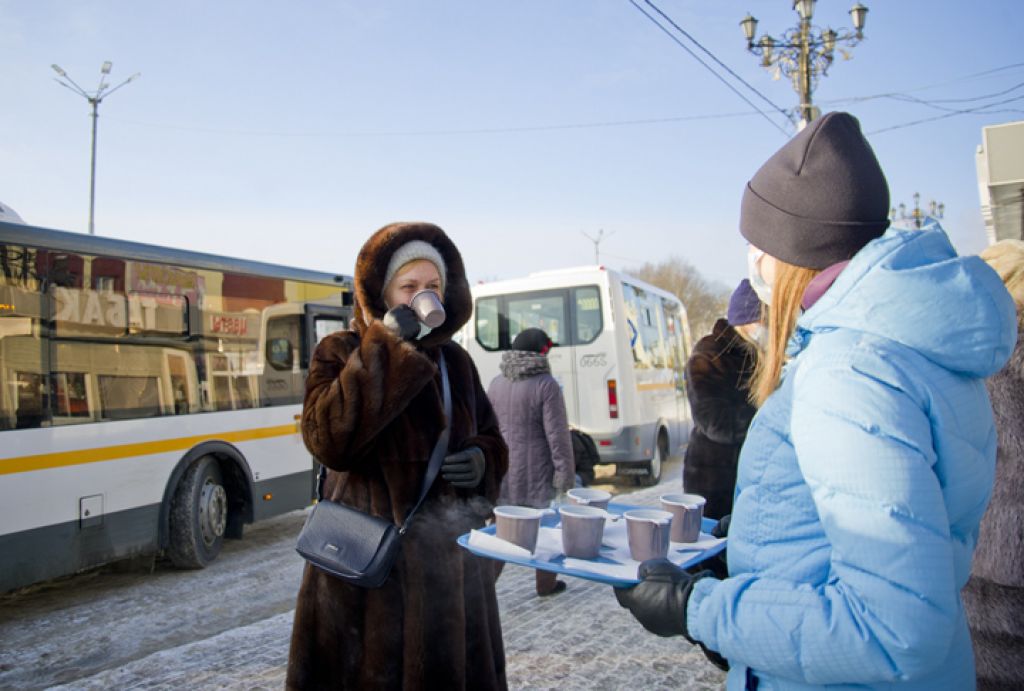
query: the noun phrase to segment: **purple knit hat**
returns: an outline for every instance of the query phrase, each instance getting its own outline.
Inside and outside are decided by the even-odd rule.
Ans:
[[[730,297],[727,315],[729,325],[736,326],[757,322],[761,320],[762,303],[750,284],[749,280],[745,278],[739,284]]]

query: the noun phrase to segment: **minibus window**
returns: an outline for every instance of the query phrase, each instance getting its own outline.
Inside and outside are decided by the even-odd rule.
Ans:
[[[601,332],[603,326],[602,322],[600,293],[596,286],[574,288],[575,302],[576,336],[574,344],[585,344],[593,342]]]
[[[475,324],[476,338],[482,347],[488,350],[499,350],[499,334],[498,301],[497,297],[489,297],[476,300],[476,319]]]

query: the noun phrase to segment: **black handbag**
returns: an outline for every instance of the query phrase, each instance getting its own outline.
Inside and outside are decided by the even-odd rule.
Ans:
[[[400,527],[389,521],[363,512],[338,502],[323,500],[323,485],[327,470],[321,464],[317,488],[318,502],[314,506],[299,536],[296,549],[301,556],[314,566],[337,578],[364,588],[377,588],[385,582],[399,553],[401,540],[437,475],[446,452],[450,435],[451,415],[451,398],[447,367],[442,352],[439,358],[446,425],[433,449],[418,500]]]

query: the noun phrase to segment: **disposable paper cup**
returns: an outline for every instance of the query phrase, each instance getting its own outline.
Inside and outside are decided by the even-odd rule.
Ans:
[[[415,312],[419,320],[429,327],[436,328],[442,324],[445,320],[446,316],[444,308],[437,294],[432,290],[423,290],[416,293],[412,299],[410,305]]]
[[[627,534],[631,557],[638,561],[666,557],[668,552],[670,532],[673,517],[671,513],[655,509],[639,509],[628,511],[623,514],[627,522]]]
[[[661,504],[663,509],[673,514],[671,534],[671,542],[692,543],[698,540],[703,516],[703,512],[706,500],[703,496],[695,494],[667,494],[660,497]]]
[[[543,514],[541,510],[528,507],[514,506],[498,506],[494,509],[497,537],[524,548],[532,554],[536,546],[541,518]]]
[[[574,488],[567,491],[567,496],[572,504],[582,506],[592,506],[597,508],[606,509],[612,496],[609,492],[603,490],[587,488]]]
[[[587,559],[592,559],[598,556],[603,536],[605,521],[607,514],[603,509],[587,506],[565,505],[558,508],[561,519],[563,551],[567,557]]]

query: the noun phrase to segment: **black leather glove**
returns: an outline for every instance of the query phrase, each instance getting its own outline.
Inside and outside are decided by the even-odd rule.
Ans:
[[[700,642],[690,636],[686,624],[687,604],[694,583],[703,578],[712,576],[710,571],[691,574],[673,564],[668,559],[654,559],[642,562],[638,571],[642,582],[631,588],[616,588],[615,593],[620,605],[629,609],[635,618],[649,631],[663,637],[682,635],[690,642],[699,646],[709,660],[722,670],[728,670],[728,662],[717,653],[708,649]]]
[[[473,446],[445,457],[442,464],[441,471],[442,477],[456,487],[472,489],[479,485],[484,476],[485,464],[484,454],[480,448]]]
[[[711,535],[716,538],[722,538],[727,537],[731,520],[731,514],[727,514],[721,518],[712,530]]]
[[[390,309],[384,316],[382,320],[384,326],[393,332],[400,338],[407,341],[415,339],[418,335],[420,330],[420,323],[414,311],[410,306],[402,304]]]

